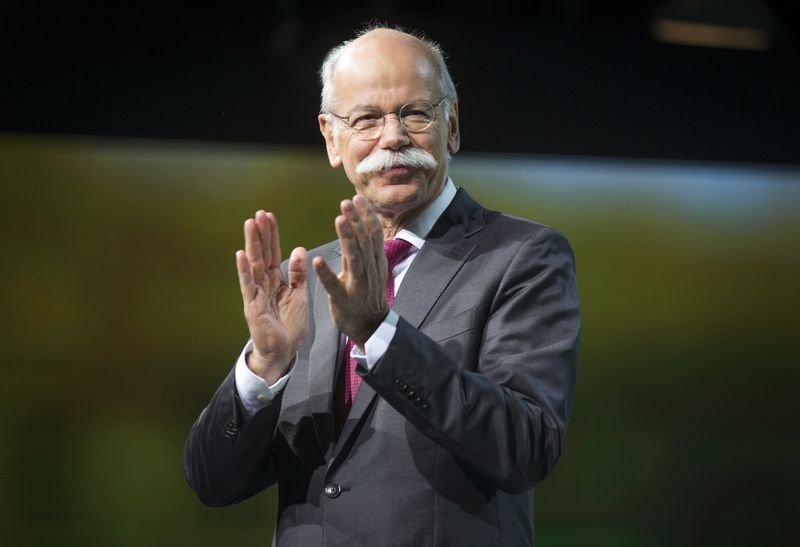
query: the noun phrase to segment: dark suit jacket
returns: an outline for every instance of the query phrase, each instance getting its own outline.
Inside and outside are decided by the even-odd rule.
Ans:
[[[395,336],[384,356],[370,371],[358,370],[364,379],[340,436],[335,434],[332,392],[340,360],[339,335],[331,320],[325,290],[309,269],[310,333],[302,345],[285,390],[266,407],[247,420],[239,405],[232,371],[192,427],[186,443],[184,462],[187,481],[204,503],[217,506],[235,503],[277,483],[280,498],[274,542],[279,546],[411,546],[532,545],[532,488],[549,474],[560,457],[574,390],[580,325],[572,252],[565,238],[546,226],[485,210],[460,189],[410,266],[392,307],[401,317]],[[335,271],[342,261],[335,241],[309,253],[323,256]]]

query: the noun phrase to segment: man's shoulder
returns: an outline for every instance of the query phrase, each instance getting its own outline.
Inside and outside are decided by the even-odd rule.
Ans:
[[[509,243],[530,241],[537,242],[556,241],[569,247],[568,239],[556,228],[540,222],[505,212],[486,210],[486,235],[490,237],[494,236],[499,237]]]
[[[538,221],[501,211],[487,210],[487,225],[495,229],[508,229],[513,231],[531,235],[545,231],[554,231],[554,228]]]
[[[308,250],[308,255],[309,261],[316,256],[320,256],[325,257],[337,252],[339,248],[339,244],[338,240],[334,240]]]
[[[313,248],[307,251],[307,263],[309,266],[309,272],[314,272],[310,265],[314,257],[321,256],[327,260],[332,255],[341,253],[337,252],[339,248],[338,239]],[[288,257],[282,261],[281,266],[284,276],[287,276],[288,261],[289,261]]]
[[[563,234],[556,229],[543,223],[509,213],[489,209],[476,201],[462,188],[451,205],[456,212],[451,218],[456,223],[461,222],[475,226],[473,221],[463,219],[470,218],[482,217],[483,231],[483,236],[491,238],[498,237],[510,244],[514,242],[535,239],[549,239],[566,240]]]
[[[308,263],[310,264],[314,257],[320,256],[326,260],[324,261],[329,261],[341,255],[342,253],[338,238],[308,250]]]

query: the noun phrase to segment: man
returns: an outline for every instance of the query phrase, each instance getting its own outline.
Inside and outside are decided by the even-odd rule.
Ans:
[[[552,470],[560,456],[574,388],[579,330],[578,305],[572,256],[567,240],[546,226],[484,210],[448,178],[448,158],[459,149],[458,101],[438,45],[395,30],[378,27],[332,50],[322,67],[323,99],[319,121],[331,167],[343,167],[358,195],[341,203],[341,214],[334,222],[338,240],[314,250],[294,249],[282,273],[277,221],[263,210],[245,222],[245,250],[235,254],[250,339],[238,362],[191,429],[186,445],[184,465],[188,482],[203,502],[212,505],[230,505],[278,483],[279,504],[274,542],[277,546],[411,546],[532,545],[532,488]]]

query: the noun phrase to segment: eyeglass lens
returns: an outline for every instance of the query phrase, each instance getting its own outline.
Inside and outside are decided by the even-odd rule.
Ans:
[[[385,122],[385,116],[392,114],[397,115],[400,122],[405,129],[410,132],[418,132],[423,131],[431,125],[435,117],[435,106],[428,101],[415,101],[404,105],[395,113],[391,112],[385,114],[381,111],[376,109],[365,109],[352,112],[348,118],[350,127],[354,130],[363,138],[373,138],[380,134]]]

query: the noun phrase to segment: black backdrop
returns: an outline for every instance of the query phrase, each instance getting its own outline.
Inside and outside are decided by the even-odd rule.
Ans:
[[[255,4],[200,2],[192,5],[141,3],[119,7],[101,3],[73,2],[50,6],[27,2],[7,3],[0,18],[3,58],[0,131],[145,137],[303,145],[320,143],[315,117],[318,107],[317,68],[326,50],[367,21],[377,20],[419,29],[440,42],[451,55],[449,62],[460,92],[464,150],[473,151],[794,163],[800,148],[800,87],[797,7],[790,1],[762,2],[774,15],[774,43],[768,51],[742,51],[666,45],[651,38],[651,16],[659,1],[608,0],[456,2],[452,1],[396,2],[387,0],[367,2],[272,1]]]

